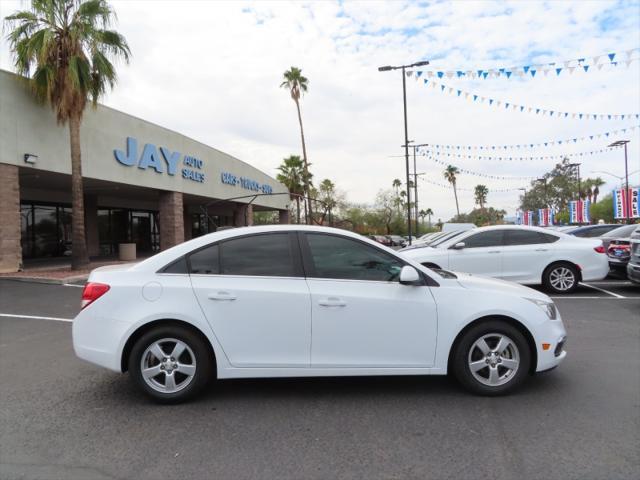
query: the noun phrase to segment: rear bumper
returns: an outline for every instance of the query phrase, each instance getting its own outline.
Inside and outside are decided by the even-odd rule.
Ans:
[[[582,281],[595,281],[604,279],[608,274],[610,269],[608,260],[605,255],[600,254],[602,258],[599,258],[597,262],[590,263],[589,265],[582,266],[581,273],[580,271]]]

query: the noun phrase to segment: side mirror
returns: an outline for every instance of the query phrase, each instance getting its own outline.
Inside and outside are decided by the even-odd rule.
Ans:
[[[450,248],[457,250],[460,250],[465,248],[465,242],[459,242],[455,244]]]
[[[401,270],[399,280],[400,284],[407,285],[422,285],[423,283],[421,278],[418,272],[413,266],[405,265]]]

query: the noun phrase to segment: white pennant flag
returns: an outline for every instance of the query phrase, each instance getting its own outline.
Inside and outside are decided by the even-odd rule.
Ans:
[[[433,71],[429,71],[428,70],[427,75],[429,78],[433,78],[434,74]]]
[[[547,68],[543,69],[544,76],[546,77],[548,75],[549,71],[549,70],[550,69]]]
[[[564,61],[564,68],[568,68],[570,62],[568,61]]]
[[[543,117],[547,112],[547,110],[542,110]]]
[[[568,68],[570,75],[574,73],[573,72],[575,69],[575,67],[571,66],[573,67],[570,67]]]
[[[480,97],[481,99],[481,103],[483,103],[484,102],[486,98],[484,96]]]
[[[512,107],[513,110],[515,110],[519,107],[518,106],[514,104]]]
[[[627,68],[629,67],[632,62],[630,61],[632,60],[627,60],[625,63]]]
[[[453,77],[454,73],[455,72],[449,71],[446,72],[446,76],[449,80],[450,79]]]
[[[528,113],[531,113],[532,112],[532,108],[530,106],[528,109]]]
[[[496,107],[497,105],[498,107],[501,105],[501,101],[497,101],[496,103]]]
[[[449,87],[448,91],[450,95],[453,91],[453,88],[451,87]]]
[[[601,70],[604,65],[605,64],[600,64],[597,66],[598,70]]]
[[[466,75],[470,77],[471,75],[472,77],[472,72],[473,71],[470,70],[466,71]]]
[[[467,92],[465,92],[465,98],[466,100],[469,96],[469,93]]]
[[[633,50],[628,50],[626,53],[628,59],[630,58],[634,50],[632,49]]]

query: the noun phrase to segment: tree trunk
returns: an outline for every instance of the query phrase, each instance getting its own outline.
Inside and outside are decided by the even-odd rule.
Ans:
[[[77,270],[87,266],[89,263],[85,232],[85,221],[81,156],[80,135],[80,115],[69,118],[70,145],[72,174],[71,178],[72,186],[72,270]]]
[[[457,193],[456,186],[454,182],[453,186],[454,194],[456,205],[457,214],[458,216],[460,215],[459,208]]]
[[[299,102],[296,98],[295,100],[300,128],[302,147],[304,164],[304,168],[305,176],[304,181],[305,197],[307,197],[305,201],[307,206],[306,211],[307,209],[308,214],[306,218],[306,223],[311,225],[312,221],[312,205],[309,196],[310,195],[309,180],[308,161],[306,151],[306,146],[305,142],[303,126]]]

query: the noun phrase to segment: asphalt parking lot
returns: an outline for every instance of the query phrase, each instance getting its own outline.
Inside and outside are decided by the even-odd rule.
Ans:
[[[534,377],[516,395],[500,398],[480,398],[465,393],[449,378],[431,377],[217,381],[205,394],[189,404],[158,407],[132,388],[126,375],[112,373],[75,359],[71,343],[71,320],[79,308],[80,288],[0,280],[0,478],[5,479],[305,479],[514,479],[637,479],[640,471],[640,288],[620,278],[586,285],[567,297],[554,297],[568,329],[567,359],[557,370]]]

